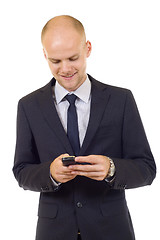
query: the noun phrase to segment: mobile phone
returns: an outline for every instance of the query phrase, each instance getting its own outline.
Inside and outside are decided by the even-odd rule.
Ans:
[[[69,157],[64,157],[62,158],[62,162],[64,166],[75,165],[76,164],[75,160],[75,156],[67,156]]]
[[[75,161],[75,156],[70,156],[66,157],[63,157],[62,160],[63,165],[66,166],[78,164],[83,165],[90,165],[90,163],[79,163]]]

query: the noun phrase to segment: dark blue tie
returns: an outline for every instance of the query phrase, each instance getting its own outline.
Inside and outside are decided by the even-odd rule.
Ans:
[[[78,125],[77,111],[76,110],[75,101],[77,97],[73,94],[69,95],[67,95],[66,98],[70,104],[68,109],[67,118],[67,135],[71,144],[72,148],[74,152],[75,156],[78,156],[80,148],[79,136]]]

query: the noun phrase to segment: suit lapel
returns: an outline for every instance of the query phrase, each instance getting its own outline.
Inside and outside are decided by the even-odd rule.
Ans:
[[[107,90],[107,85],[101,83],[97,81],[90,76],[89,76],[92,85],[91,94],[92,99],[91,102],[91,106],[90,117],[89,122],[84,141],[83,142],[79,155],[83,155],[91,142],[99,126],[108,102],[110,95]],[[73,155],[73,151],[70,144],[64,129],[59,118],[57,111],[55,107],[52,91],[52,87],[55,83],[55,79],[53,77],[52,81],[40,90],[40,94],[37,95],[37,98],[39,106],[46,121],[52,130],[56,135],[58,140],[64,145],[65,151],[71,155]]]
[[[80,151],[80,155],[83,155],[91,142],[99,126],[105,110],[107,106],[109,99],[110,95],[108,91],[107,90],[107,85],[101,83],[95,80],[90,76],[89,76],[92,85],[91,96],[91,106],[90,117],[88,127],[86,133],[85,138],[83,142],[82,147]]]
[[[55,80],[53,78],[52,81],[43,88],[40,90],[40,94],[38,96],[38,100],[39,106],[46,121],[55,134],[56,134],[57,138],[63,145],[66,151],[66,153],[73,155],[73,152],[70,144],[64,129],[59,118],[54,102],[52,90],[52,86],[55,84]]]

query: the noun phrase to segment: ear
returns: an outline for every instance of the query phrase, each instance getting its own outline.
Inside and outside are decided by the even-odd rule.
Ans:
[[[87,57],[89,57],[91,53],[92,49],[92,46],[90,41],[87,41],[86,44],[86,52],[87,50],[86,54],[87,52]]]

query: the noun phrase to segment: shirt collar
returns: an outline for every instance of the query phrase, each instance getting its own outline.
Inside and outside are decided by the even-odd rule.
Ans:
[[[88,74],[87,77],[83,84],[76,90],[72,92],[67,91],[65,88],[63,88],[56,80],[54,92],[55,92],[55,98],[58,105],[64,98],[67,94],[71,94],[73,93],[79,98],[83,101],[87,103],[89,100],[91,92],[91,83],[88,77]]]

